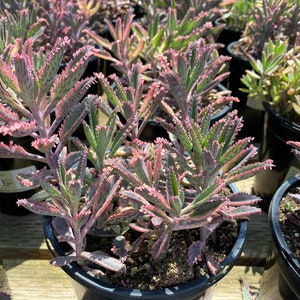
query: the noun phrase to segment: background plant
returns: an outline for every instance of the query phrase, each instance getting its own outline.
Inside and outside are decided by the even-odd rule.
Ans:
[[[221,20],[225,22],[227,28],[238,31],[242,31],[241,32],[245,29],[247,24],[251,21],[254,15],[253,14],[253,9],[255,5],[258,1],[254,0],[250,1],[244,0],[239,0],[235,1],[229,0],[225,0],[220,3],[221,11]]]
[[[300,106],[299,89],[300,75],[299,44],[288,50],[288,41],[278,41],[274,42],[270,41],[266,43],[260,59],[255,60],[253,57],[249,57],[250,63],[253,70],[247,70],[246,73],[241,80],[246,87],[241,90],[249,94],[249,96],[262,103],[265,101],[269,103],[278,113],[299,124]]]
[[[283,0],[263,0],[260,2],[258,1],[250,10],[254,17],[247,25],[243,32],[240,40],[243,51],[249,53],[256,59],[260,58],[264,45],[264,44],[270,40],[274,41],[285,36],[294,36],[293,32],[297,32],[299,25],[299,14],[296,19],[291,17],[296,9],[297,11],[299,4],[293,1]],[[287,28],[293,28],[292,32],[287,32]],[[292,19],[294,23],[291,27],[291,23]],[[292,47],[291,43],[290,47]]]
[[[44,30],[42,22],[37,19],[36,11],[29,6],[29,7],[23,9],[9,10],[6,9],[2,10],[1,8],[0,23],[0,52],[6,62],[11,61],[13,55],[20,50],[21,45],[23,44],[26,39],[31,38],[35,40],[39,38],[42,34]]]
[[[208,38],[213,36],[220,28],[212,26],[212,22],[209,20],[207,12],[201,12],[196,15],[193,9],[189,9],[182,18],[177,17],[177,8],[169,8],[165,20],[160,20],[160,16],[156,15],[148,27],[134,21],[134,17],[132,13],[128,12],[123,19],[118,18],[115,25],[109,20],[106,21],[112,40],[105,39],[99,35],[92,31],[88,30],[88,34],[100,48],[103,47],[105,49],[96,51],[95,55],[103,59],[111,61],[114,67],[126,77],[130,71],[132,63],[141,63],[145,65],[145,69],[151,67],[151,76],[157,77],[159,70],[159,63],[156,58],[166,51],[171,49],[184,51],[190,42],[197,40],[202,37]]]

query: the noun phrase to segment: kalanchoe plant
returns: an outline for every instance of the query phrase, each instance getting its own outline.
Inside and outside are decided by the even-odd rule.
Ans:
[[[211,125],[211,117],[214,109],[210,106],[201,107],[200,103],[196,103],[194,108],[198,113],[179,117],[172,113],[172,120],[163,122],[163,125],[170,135],[170,139],[160,138],[151,143],[140,140],[138,134],[132,134],[140,125],[134,115],[141,110],[135,110],[132,100],[138,101],[144,83],[136,77],[131,79],[137,84],[126,89],[120,85],[115,96],[122,97],[123,104],[114,103],[115,107],[108,112],[105,97],[98,97],[93,103],[89,100],[89,123],[84,123],[86,142],[81,141],[77,138],[70,139],[79,150],[69,150],[65,147],[57,154],[63,136],[59,134],[59,142],[51,156],[50,171],[26,179],[38,181],[42,190],[28,199],[19,200],[18,203],[36,213],[53,216],[53,227],[60,242],[67,242],[70,246],[70,251],[66,255],[53,258],[52,264],[62,266],[75,260],[86,270],[98,277],[107,276],[110,281],[134,271],[133,267],[126,271],[129,262],[133,260],[131,256],[146,250],[149,260],[144,267],[161,262],[170,249],[171,237],[181,232],[197,231],[197,239],[188,244],[187,264],[191,269],[195,264],[207,262],[210,274],[214,274],[218,271],[219,263],[213,259],[208,242],[213,233],[225,222],[235,224],[236,220],[247,218],[251,214],[257,213],[261,210],[250,205],[260,200],[256,196],[240,193],[225,192],[226,188],[229,183],[248,178],[263,169],[272,167],[271,161],[248,164],[248,160],[255,155],[256,149],[251,143],[251,139],[236,140],[237,135],[242,126],[241,120],[235,111]],[[105,236],[109,242],[109,246],[90,248],[88,241],[91,236],[100,238]],[[122,109],[133,114],[131,118],[122,119]],[[155,91],[164,96],[166,91],[156,87],[154,82]],[[106,120],[98,116],[97,108],[106,115]],[[103,82],[103,75],[95,75]],[[175,75],[184,77],[183,71]],[[65,124],[59,132],[64,133]],[[176,97],[182,96],[179,89]],[[112,271],[117,272],[116,276],[112,275]],[[32,115],[39,120],[39,115]]]
[[[128,74],[129,85],[123,83],[119,77],[114,74],[110,76],[113,84],[101,73],[97,74],[96,75],[102,87],[105,96],[107,96],[107,101],[101,101],[102,112],[109,117],[112,113],[112,109],[117,108],[121,122],[125,123],[130,120],[132,122],[137,125],[132,128],[128,134],[128,138],[133,140],[141,137],[144,129],[147,125],[148,121],[154,118],[164,94],[164,93],[159,81],[154,82],[150,85],[144,85],[144,81],[142,78],[141,74],[143,67],[138,64],[132,66],[132,70],[130,74]]]
[[[0,52],[4,60],[9,61],[12,59],[12,55],[18,51],[25,40],[29,38],[36,39],[40,37],[43,32],[43,25],[41,21],[37,20],[36,11],[27,8],[14,11],[6,10],[0,13],[0,34],[1,38],[0,45]]]
[[[129,188],[120,191],[123,198],[130,200],[141,206],[142,216],[129,226],[142,234],[134,244],[134,250],[145,239],[149,240],[153,236],[158,236],[151,249],[153,260],[161,260],[167,253],[172,234],[176,231],[198,228],[201,232],[199,240],[190,246],[188,260],[190,265],[206,257],[212,267],[218,265],[213,260],[206,243],[209,236],[221,223],[244,217],[252,213],[256,213],[260,210],[249,205],[260,200],[256,197],[242,193],[226,195],[220,195],[221,191],[228,183],[247,178],[265,167],[271,167],[269,162],[246,165],[246,161],[254,155],[257,150],[249,144],[250,140],[246,139],[235,142],[235,138],[241,127],[241,121],[234,112],[210,127],[211,111],[206,108],[202,113],[201,125],[190,118],[184,120],[174,119],[174,125],[172,132],[178,139],[179,143],[175,145],[160,139],[155,146],[146,145],[146,147],[155,147],[149,151],[141,151],[136,147],[132,149],[133,156],[129,163],[123,160],[115,160],[111,162],[117,173],[121,174],[125,181],[130,183]],[[217,272],[217,267],[209,269],[213,273]],[[144,215],[149,217],[148,223]]]
[[[134,139],[140,136],[148,121],[157,116],[167,115],[172,118],[173,114],[180,115],[182,119],[189,115],[195,118],[198,113],[197,108],[209,104],[216,110],[233,101],[238,101],[237,98],[229,96],[229,91],[225,90],[218,90],[217,87],[229,74],[223,71],[223,67],[229,58],[224,56],[219,56],[214,46],[206,44],[205,40],[201,38],[198,41],[190,43],[185,51],[172,49],[157,57],[157,60],[162,70],[156,80],[148,82],[147,71],[153,70],[144,65],[128,63],[132,68],[126,73],[124,77],[119,78],[115,75],[111,75],[108,81],[103,74],[97,75],[102,87],[103,92],[107,97],[110,104],[114,107],[118,108],[119,112],[125,120],[133,117],[141,125],[135,135],[130,137]],[[107,116],[111,113],[109,108],[107,108]],[[214,94],[213,100],[210,94]]]
[[[168,97],[165,97],[161,103],[161,105],[168,114],[177,114],[183,119],[189,115],[195,119],[198,112],[197,108],[210,104],[215,110],[233,101],[239,101],[234,97],[230,97],[228,90],[217,91],[217,85],[221,83],[230,73],[224,71],[225,63],[231,58],[221,55],[219,56],[214,45],[207,45],[204,39],[200,38],[199,40],[190,43],[185,51],[175,50],[165,51],[164,54],[157,58],[160,63],[162,69],[160,73],[159,80],[168,93]],[[215,97],[213,100],[209,100],[209,95],[214,89]]]
[[[89,30],[87,32],[101,50],[97,49],[95,55],[101,58],[111,61],[116,70],[121,72],[125,78],[130,71],[133,63],[142,63],[147,68],[151,68],[151,77],[157,77],[160,70],[159,63],[156,58],[166,51],[171,49],[184,51],[192,41],[197,40],[202,37],[208,38],[213,36],[221,28],[217,27],[213,27],[208,17],[206,12],[201,12],[195,16],[194,9],[189,9],[181,19],[177,17],[177,12],[176,8],[169,8],[166,18],[163,22],[159,19],[159,15],[155,16],[154,20],[148,26],[144,26],[139,22],[134,22],[134,15],[130,11],[122,18],[117,19],[115,25],[109,20],[105,20],[112,38],[112,42]]]
[[[224,222],[233,222],[259,212],[260,208],[250,207],[260,199],[245,193],[221,193],[228,183],[247,178],[259,171],[272,166],[271,161],[247,164],[248,159],[255,155],[256,149],[251,143],[251,139],[235,140],[242,125],[235,112],[220,120],[210,128],[211,108],[207,107],[202,110],[200,124],[189,117],[184,120],[174,118],[173,124],[169,124],[170,132],[179,139],[176,144],[160,137],[154,144],[135,140],[126,142],[123,152],[117,151],[118,142],[126,139],[128,132],[125,126],[115,132],[115,119],[118,115],[114,112],[111,118],[102,126],[94,111],[90,112],[91,124],[84,127],[91,149],[77,139],[73,139],[80,151],[62,154],[58,160],[57,175],[58,181],[55,185],[54,177],[39,178],[43,191],[26,200],[20,200],[19,203],[36,213],[55,216],[53,225],[58,235],[58,240],[70,243],[72,251],[64,257],[57,257],[52,260],[52,264],[62,266],[75,260],[81,264],[93,274],[101,277],[105,275],[105,269],[124,273],[127,260],[133,254],[144,250],[145,242],[153,264],[162,260],[168,251],[171,237],[177,232],[188,230],[199,230],[200,238],[189,245],[188,263],[191,267],[199,262],[207,261],[210,273],[215,274],[218,270],[218,263],[212,257],[207,241],[213,232]],[[111,237],[112,253],[98,249],[91,251],[85,249],[87,234]],[[86,259],[98,265],[93,271],[85,263]],[[87,167],[85,158],[90,158],[93,167]]]
[[[80,48],[59,75],[58,71],[66,48],[69,43],[69,39],[58,38],[51,52],[45,58],[43,54],[34,51],[34,43],[32,39],[26,40],[20,51],[14,55],[13,62],[9,64],[0,57],[0,105],[1,109],[0,118],[3,123],[0,129],[1,134],[17,138],[28,136],[33,139],[32,146],[39,154],[27,152],[23,147],[11,143],[6,145],[1,141],[0,148],[0,156],[29,159],[46,164],[50,168],[55,168],[57,159],[68,142],[68,137],[73,134],[87,113],[87,103],[93,100],[94,96],[89,96],[83,101],[86,91],[94,81],[93,77],[80,80],[93,51],[88,47]]]
[[[264,44],[270,40],[275,41],[275,40],[285,36],[293,36],[293,40],[295,40],[295,34],[299,28],[298,19],[299,21],[299,15],[295,18],[292,14],[299,9],[297,1],[279,0],[261,0],[261,6],[259,1],[250,9],[254,17],[247,25],[242,34],[240,41],[242,50],[253,56],[255,59],[260,59]],[[293,25],[289,22],[294,21]],[[292,43],[289,47],[293,47]],[[287,28],[292,31],[289,32]]]
[[[57,0],[52,1],[46,0],[36,1],[35,9],[39,20],[42,22],[45,28],[44,33],[39,40],[41,46],[45,47],[46,51],[50,50],[53,46],[57,38],[60,37],[68,36],[70,40],[68,48],[65,54],[69,58],[81,47],[88,44],[88,38],[84,31],[86,29],[90,26],[91,19],[100,8],[100,3],[95,3],[91,1],[63,0],[65,1]]]

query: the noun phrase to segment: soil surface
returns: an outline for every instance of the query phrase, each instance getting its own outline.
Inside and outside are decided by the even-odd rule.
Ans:
[[[116,285],[130,288],[147,289],[151,290],[174,286],[188,282],[209,273],[206,263],[205,258],[200,262],[191,266],[187,263],[188,255],[188,248],[192,242],[199,239],[199,230],[190,230],[188,231],[178,231],[174,233],[171,242],[168,253],[164,259],[158,263],[153,264],[149,255],[149,250],[142,251],[132,254],[126,261],[127,270],[125,274],[116,274],[112,272],[107,276],[110,282]],[[225,259],[235,243],[238,232],[238,223],[234,223],[224,222],[215,232],[208,241],[208,248],[211,249],[211,254],[216,262],[219,263]]]
[[[279,207],[279,214],[278,214],[280,226],[286,241],[294,255],[300,263],[300,204],[297,204],[293,198],[288,194],[281,200]],[[296,194],[300,194],[300,186],[295,186],[288,192]]]

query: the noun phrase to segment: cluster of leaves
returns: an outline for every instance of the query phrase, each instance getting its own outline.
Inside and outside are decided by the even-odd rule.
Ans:
[[[229,0],[225,0],[220,4],[223,9],[221,16],[221,20],[225,22],[227,28],[238,31],[242,32],[246,27],[248,23],[252,20],[253,16],[253,9],[254,5],[259,1],[255,0],[239,0],[235,1]]]
[[[210,124],[215,105],[201,106],[202,98],[229,74],[220,74],[227,58],[214,56],[214,48],[208,45],[201,37],[211,31],[206,12],[195,15],[193,10],[189,10],[181,19],[177,17],[176,9],[171,7],[161,28],[157,18],[149,29],[149,34],[139,25],[133,23],[133,17],[129,12],[123,21],[117,20],[116,25],[107,23],[114,42],[99,40],[99,44],[108,51],[97,54],[113,61],[125,75],[125,81],[114,75],[109,78],[100,73],[90,78],[81,79],[92,53],[97,53],[87,46],[79,48],[59,74],[61,63],[68,46],[74,42],[68,38],[58,38],[46,58],[34,49],[34,39],[26,40],[10,62],[0,57],[0,104],[1,134],[17,138],[27,136],[33,139],[32,145],[38,154],[26,150],[20,145],[0,143],[0,157],[32,159],[47,164],[45,168],[27,176],[21,176],[21,182],[28,185],[38,183],[42,189],[28,199],[22,199],[17,202],[35,213],[54,216],[53,224],[59,241],[68,243],[73,251],[64,256],[53,258],[52,264],[62,266],[75,261],[89,268],[86,260],[98,265],[97,272],[102,274],[106,269],[124,273],[126,259],[130,253],[137,251],[147,242],[153,261],[160,261],[167,253],[172,233],[180,230],[199,229],[199,240],[190,245],[188,260],[191,266],[201,260],[207,260],[212,275],[217,272],[218,266],[208,249],[206,241],[221,223],[245,218],[261,210],[250,205],[260,200],[256,197],[245,193],[222,194],[222,190],[230,183],[250,177],[263,169],[272,167],[272,161],[247,163],[257,153],[249,138],[238,140],[237,136],[243,125],[235,110],[215,123]],[[159,138],[149,143],[141,140],[143,130],[150,119],[154,117],[159,105],[171,116],[168,120],[157,119],[168,134],[168,138]],[[90,252],[86,250],[87,234],[108,235],[113,241],[112,255],[100,249]],[[92,8],[95,3],[82,1],[75,7],[68,7],[73,1],[45,1],[45,8],[56,5],[58,24],[65,21],[65,12],[72,9]],[[104,96],[84,95],[95,79],[99,80],[104,92]],[[153,77],[151,83],[144,80],[144,72],[150,65],[153,72],[162,71],[160,79]],[[84,125],[85,141],[71,137],[80,124]],[[166,96],[175,99],[181,114],[174,113],[173,108],[165,101]],[[233,101],[232,97],[222,97],[217,104]],[[57,24],[50,22],[45,14],[45,21],[49,28]],[[134,232],[135,240],[128,240],[128,232]],[[78,26],[66,26],[66,32]],[[84,121],[87,113],[89,117],[89,122]],[[72,149],[66,146],[72,141]],[[114,89],[109,80],[114,81]]]
[[[262,0],[260,4],[257,0],[256,4],[250,10],[254,17],[248,23],[242,34],[241,41],[243,44],[243,49],[257,59],[260,59],[265,43],[270,40],[274,41],[283,37],[292,35],[293,39],[299,29],[299,3],[295,3],[298,1],[280,0]],[[298,11],[298,15],[294,15],[294,11]],[[288,33],[288,28],[293,30]],[[293,24],[290,23],[293,19]],[[290,45],[291,48],[294,45]]]
[[[14,11],[4,9],[4,11],[1,11],[0,20],[0,52],[3,57],[6,61],[11,61],[12,57],[20,48],[26,39],[31,38],[35,40],[39,38],[42,34],[44,29],[43,26],[43,22],[37,18],[36,11],[30,8],[18,9]]]
[[[216,109],[232,101],[238,101],[237,98],[231,97],[227,94],[221,96],[210,103],[205,100],[210,92],[230,74],[223,71],[225,65],[229,58],[221,55],[218,55],[214,46],[206,44],[205,39],[201,38],[199,40],[190,43],[185,51],[171,49],[170,51],[165,51],[163,55],[157,57],[162,69],[159,79],[163,87],[167,90],[169,97],[164,99],[161,104],[165,111],[172,116],[175,114],[183,119],[190,115],[196,120],[199,107],[209,104]]]
[[[156,15],[151,23],[145,26],[138,22],[134,22],[134,15],[130,11],[123,19],[117,18],[115,25],[109,20],[106,21],[112,41],[107,39],[88,29],[87,34],[93,39],[100,49],[96,51],[95,55],[103,59],[111,61],[116,70],[121,72],[126,79],[128,79],[131,69],[132,64],[142,62],[145,67],[145,70],[151,68],[152,77],[157,77],[160,70],[157,57],[166,51],[171,49],[183,51],[187,48],[190,42],[197,40],[202,37],[211,37],[219,31],[221,27],[213,27],[207,11],[201,11],[197,15],[191,7],[181,19],[177,15],[177,9],[170,7],[163,21],[160,15]]]
[[[289,50],[287,40],[283,41],[279,40],[275,42],[270,41],[265,44],[262,54],[261,59],[254,59],[253,57],[249,56],[250,63],[253,70],[247,70],[246,73],[241,80],[245,87],[241,91],[248,93],[250,97],[261,103],[265,101],[272,105],[275,110],[290,120],[299,124],[300,108],[300,46],[296,45]]]
[[[233,221],[261,211],[250,205],[260,200],[256,197],[243,193],[225,195],[219,193],[230,183],[250,177],[261,170],[273,166],[271,161],[247,164],[248,160],[255,155],[256,150],[251,143],[251,139],[235,140],[242,125],[236,111],[231,113],[211,126],[212,109],[208,106],[202,109],[196,120],[189,116],[183,119],[173,117],[172,122],[163,124],[172,136],[172,142],[160,137],[153,143],[143,142],[138,139],[128,140],[131,131],[136,129],[135,119],[121,120],[118,112],[125,108],[131,109],[131,105],[125,105],[113,110],[105,123],[97,115],[93,106],[89,111],[90,123],[83,125],[88,144],[74,138],[74,143],[79,148],[79,152],[59,155],[57,185],[53,184],[53,177],[38,177],[43,191],[27,200],[20,200],[19,203],[37,213],[62,217],[54,221],[59,241],[68,241],[75,252],[67,256],[54,258],[52,263],[60,266],[75,260],[80,262],[89,260],[103,268],[120,272],[125,270],[124,264],[130,253],[138,251],[145,240],[152,246],[149,250],[154,261],[160,261],[167,252],[172,232],[179,230],[198,228],[201,232],[200,239],[191,245],[189,251],[189,261],[191,265],[200,260],[207,259],[213,267],[210,271],[215,274],[218,265],[213,259],[207,248],[206,241],[213,231],[225,221]],[[120,263],[108,253],[99,250],[89,253],[84,248],[86,236],[94,225],[97,229],[97,233],[114,237],[114,254],[119,256]],[[119,95],[130,98],[141,89],[137,84],[136,88]],[[135,241],[125,239],[127,231],[136,231],[138,235]],[[108,106],[102,103],[103,99],[99,98],[98,107],[106,112]],[[125,144],[123,153],[119,151],[121,144]],[[87,167],[87,160],[91,161],[92,167]]]
[[[0,57],[0,86],[1,108],[0,117],[3,122],[0,129],[1,134],[17,138],[27,136],[33,139],[32,145],[40,154],[29,153],[21,146],[12,144],[6,145],[1,141],[1,157],[15,157],[35,160],[47,164],[51,168],[55,168],[57,158],[67,143],[68,137],[72,135],[87,113],[87,108],[85,103],[93,100],[94,96],[89,96],[83,102],[82,100],[87,90],[94,81],[94,77],[80,80],[86,67],[92,52],[89,47],[82,48],[76,52],[73,59],[68,63],[62,72],[58,74],[63,56],[70,39],[58,38],[52,50],[45,59],[43,55],[34,51],[34,41],[30,38],[21,46],[21,50],[13,56],[13,63],[7,63]]]
[[[68,48],[64,56],[70,56],[83,46],[89,44],[89,38],[84,31],[89,28],[97,28],[97,21],[104,23],[101,13],[105,11],[107,17],[112,19],[115,17],[107,13],[108,7],[115,5],[114,11],[120,11],[125,14],[130,5],[128,0],[111,1],[107,0],[98,1],[92,0],[57,0],[51,1],[47,0],[35,1],[23,1],[22,3],[15,1],[4,0],[0,3],[1,23],[2,23],[1,30],[3,33],[1,43],[10,43],[12,39],[20,38],[22,43],[26,38],[33,37],[39,41],[36,47],[43,47],[46,51],[50,51],[58,37],[68,36],[70,40]]]

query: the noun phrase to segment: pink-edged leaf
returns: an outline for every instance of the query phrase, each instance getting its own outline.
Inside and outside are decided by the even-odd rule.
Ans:
[[[0,128],[0,133],[4,135],[10,135],[14,137],[22,137],[29,136],[37,130],[35,121],[25,122],[27,121],[21,121],[17,122],[11,123],[7,125],[2,125]]]
[[[17,113],[14,112],[14,111],[0,103],[0,119],[7,123],[13,123],[17,121],[19,121],[19,117]]]
[[[68,63],[62,72],[56,78],[51,88],[50,94],[51,100],[55,103],[60,99],[66,95],[83,75],[86,68],[88,64],[89,60],[92,55],[92,50],[88,47],[83,47],[78,50],[74,55],[73,59]]]
[[[91,253],[84,250],[81,254],[82,257],[89,260],[94,263],[111,271],[118,272],[124,272],[126,268],[126,266],[119,260],[115,258],[110,256],[104,252],[100,250]]]
[[[261,209],[256,207],[246,206],[240,206],[236,207],[231,210],[231,214],[234,219],[247,219],[250,215],[257,214],[261,213]]]
[[[60,67],[61,63],[65,50],[66,46],[70,44],[70,42],[69,38],[65,37],[64,39],[60,37],[59,36],[56,40],[55,44],[50,51],[43,66],[40,69],[38,75],[38,81],[41,91],[41,93],[45,93],[49,92],[49,88],[53,82]]]
[[[218,196],[213,199],[206,201],[200,205],[199,205],[186,216],[184,214],[183,218],[187,219],[187,223],[188,222],[190,217],[192,221],[193,219],[202,220],[207,220],[214,215],[219,211],[226,205],[226,201],[224,197],[220,196],[218,198]]]
[[[17,53],[14,57],[14,62],[16,71],[15,71],[18,81],[20,89],[20,91],[19,95],[25,103],[29,105],[29,104],[34,102],[34,96],[35,82],[34,73],[31,63],[30,65],[30,60],[24,52],[21,54]]]
[[[230,200],[230,205],[235,206],[249,205],[254,204],[262,200],[258,196],[249,194],[244,192],[236,192],[238,193],[234,193],[229,196]]]
[[[134,186],[139,186],[141,183],[140,179],[132,172],[127,168],[121,164],[121,163],[116,160],[110,160],[112,161],[108,161],[108,166],[112,166],[116,171],[121,176],[129,182]]]
[[[194,200],[184,208],[182,210],[182,216],[183,214],[187,214],[189,213],[195,209],[197,209],[204,203],[210,200],[216,195],[224,188],[226,184],[225,181],[220,179],[209,186],[204,190],[197,196],[196,196]]]
[[[6,143],[0,142],[0,157],[5,158],[19,158],[35,160],[44,162],[45,160],[45,158],[41,156],[29,153],[21,146],[10,143],[9,145],[4,144]]]
[[[152,217],[152,218],[156,218],[162,220],[166,223],[173,224],[174,222],[166,213],[166,212],[161,209],[157,207],[152,205],[147,205],[149,206],[142,206],[140,210],[145,214],[146,214]],[[154,224],[158,223],[155,219],[153,223]]]
[[[69,256],[60,256],[53,258],[50,262],[51,265],[54,266],[62,267],[68,264],[77,260],[77,257],[75,255],[71,255]]]
[[[57,102],[52,101],[47,109],[47,111],[51,110],[55,108],[55,116],[56,118],[61,120],[74,106],[75,105],[83,98],[88,90],[91,86],[91,85],[95,83],[95,79],[94,77],[91,77],[78,81],[68,93],[61,99]]]
[[[60,210],[50,202],[45,202],[35,199],[30,198],[28,199],[19,199],[17,202],[17,204],[22,206],[29,210],[30,211],[36,214],[50,216],[54,216],[63,217]]]
[[[125,190],[121,190],[119,194],[125,198],[132,200],[139,204],[145,205],[149,205],[149,202],[142,196],[140,194],[133,191]]]
[[[153,182],[158,184],[161,172],[162,172],[163,168],[163,161],[162,152],[162,148],[160,148],[156,150],[156,152],[155,159],[153,165],[152,178]]]
[[[51,151],[59,142],[59,139],[57,135],[54,135],[49,138],[39,138],[35,140],[32,142],[32,146],[39,151],[43,153],[47,153]]]
[[[148,186],[144,184],[141,186],[136,188],[135,191],[138,193],[145,199],[149,202],[162,209],[165,210],[169,211],[173,209],[172,208],[168,200],[160,191],[153,187]]]
[[[161,234],[156,242],[153,244],[152,249],[152,257],[154,260],[164,256],[168,250],[171,237],[171,232],[173,231],[163,231],[165,232],[161,232]]]
[[[138,212],[137,208],[131,207],[127,207],[119,209],[117,211],[111,214],[110,215],[107,221],[107,224],[111,225],[112,224],[120,224],[120,222],[125,222],[131,219],[136,216],[140,212]]]
[[[80,103],[76,105],[75,105],[66,117],[62,125],[59,130],[59,135],[60,141],[61,139],[60,145],[65,145],[65,142],[66,144],[68,138],[73,134],[80,125],[84,119],[88,112],[89,106],[85,103]],[[60,147],[57,151],[61,151]]]
[[[222,172],[225,173],[238,168],[248,161],[248,160],[256,155],[257,149],[251,144],[249,147],[245,148],[249,143],[251,141],[247,138],[240,140],[237,142],[224,153],[221,159],[225,162],[224,166],[222,168]]]
[[[190,266],[191,266],[199,261],[202,261],[203,257],[203,252],[204,252],[206,248],[206,245],[205,241],[199,240],[194,242],[189,246],[188,251],[188,262]]]
[[[237,169],[232,171],[225,174],[224,178],[227,184],[235,182],[241,180],[247,179],[251,177],[262,170],[271,169],[272,169],[273,166],[274,168],[273,161],[269,159],[263,162],[258,162],[246,165]]]
[[[1,82],[0,86],[4,89],[7,87],[14,91],[15,94],[19,94],[20,93],[20,89],[18,81],[16,76],[11,66],[2,59],[2,57],[0,57],[0,77],[3,84]]]

